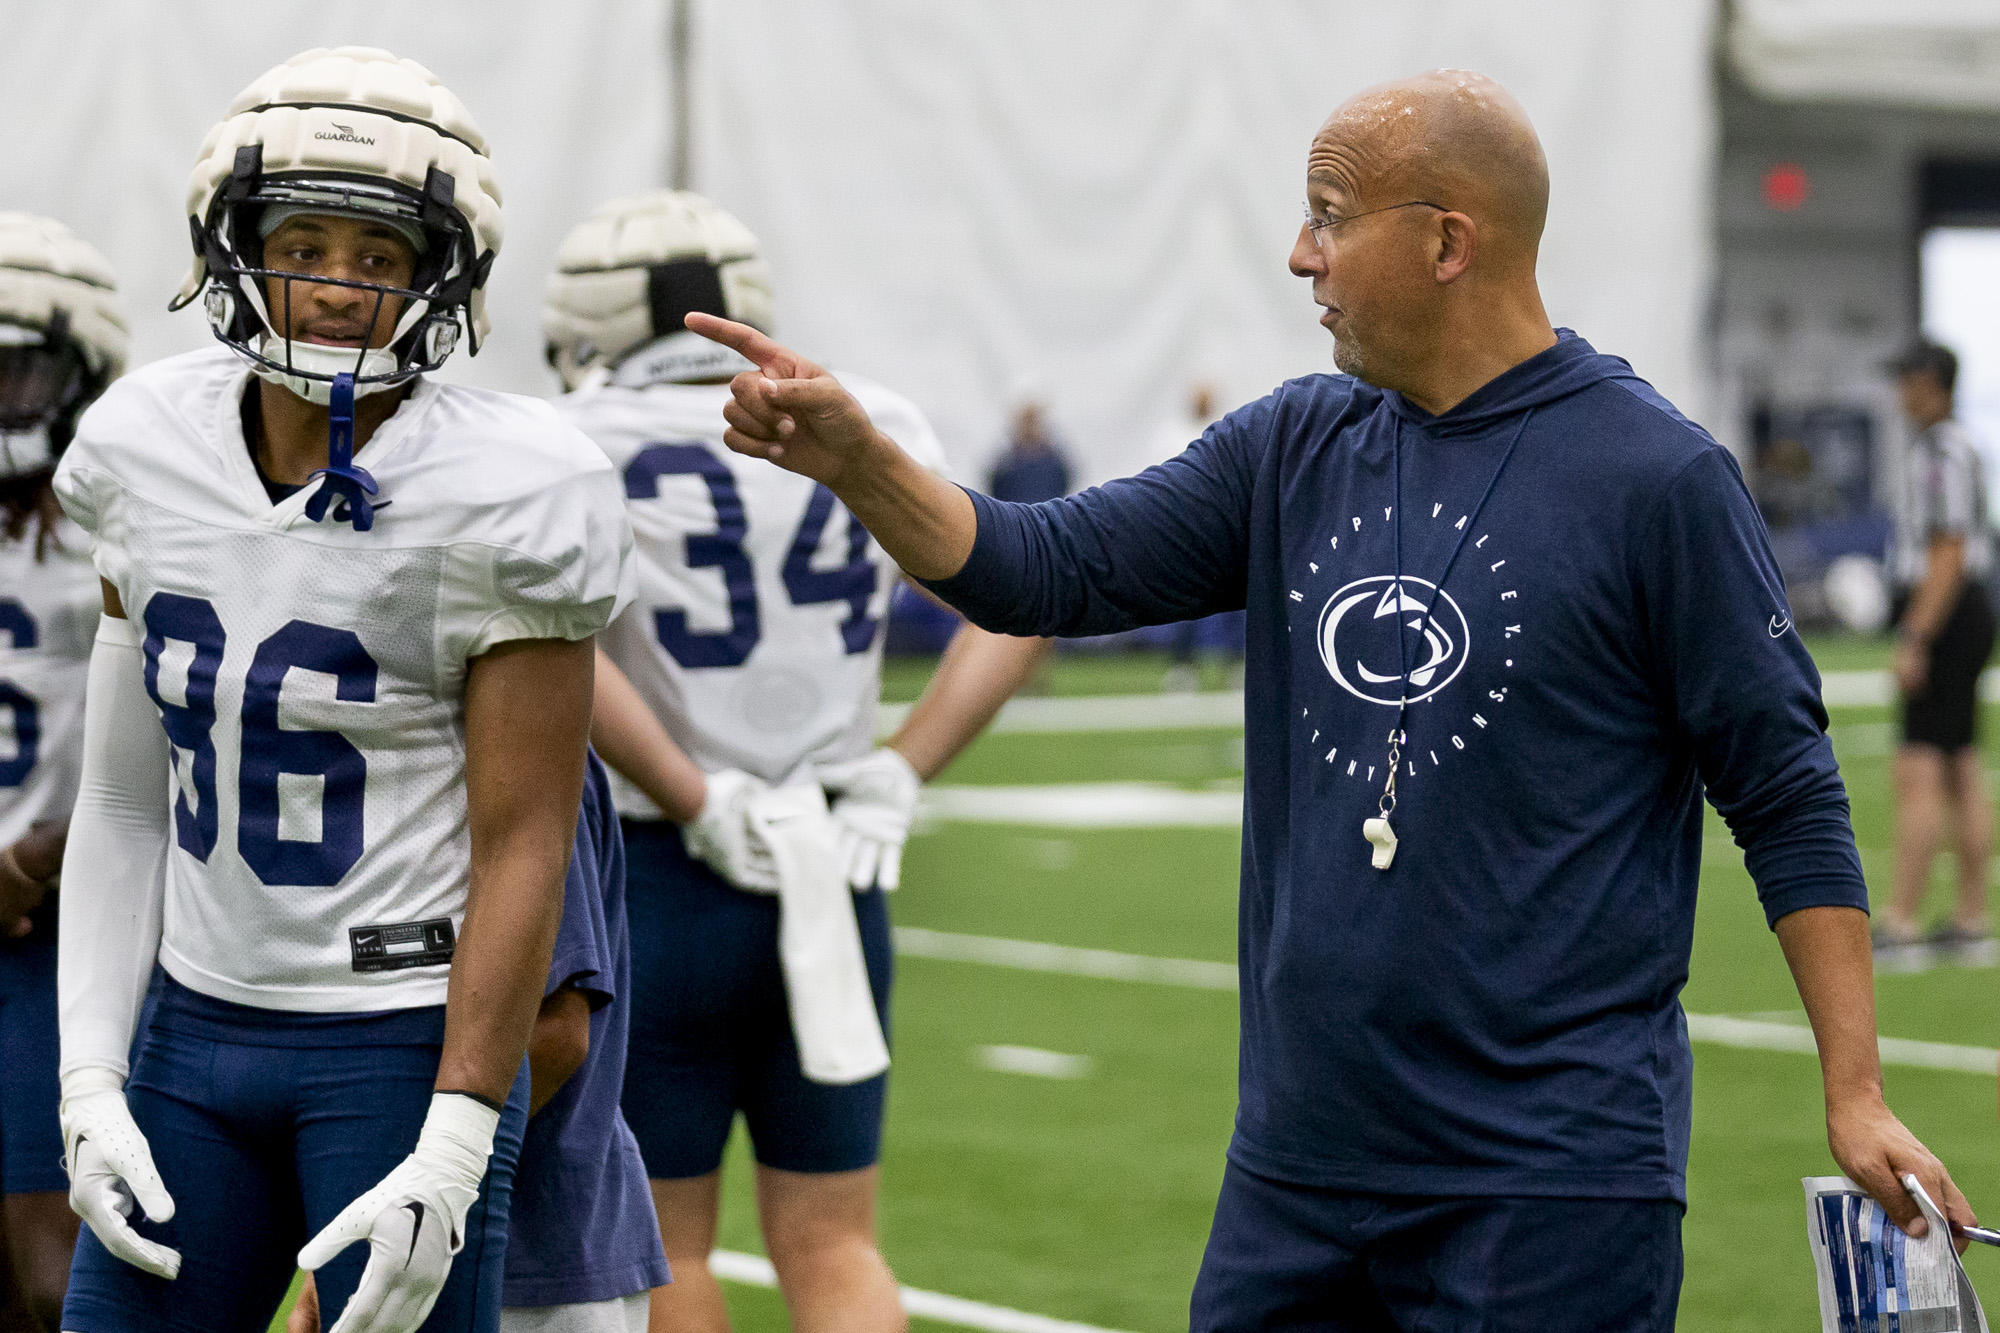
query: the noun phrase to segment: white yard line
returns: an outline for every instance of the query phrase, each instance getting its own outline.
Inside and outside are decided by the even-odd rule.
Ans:
[[[1045,1049],[1002,1044],[981,1046],[974,1049],[975,1060],[984,1068],[993,1071],[1056,1079],[1078,1079],[1087,1077],[1094,1071],[1094,1060],[1088,1056],[1056,1052]]]
[[[1171,827],[1238,828],[1242,823],[1243,799],[1240,788],[1195,792],[1163,783],[1128,781],[1122,782],[1028,785],[936,785],[923,790],[920,811],[926,819],[953,822],[1026,824],[1053,827],[1098,829]]]
[[[1822,699],[1827,706],[1886,706],[1894,702],[1894,691],[1889,671],[1884,670],[1827,672],[1822,674]],[[2000,668],[1985,670],[1980,679],[1980,698],[1987,702],[2000,702]]]
[[[936,931],[915,927],[897,927],[894,933],[897,953],[949,961],[981,963],[1015,969],[1234,992],[1238,984],[1237,966],[1227,963],[1158,957],[1011,939]]]
[[[1811,1029],[1787,1023],[1691,1013],[1686,1015],[1690,1039],[1735,1047],[1817,1054]],[[1995,1076],[2000,1050],[1886,1037],[1878,1038],[1882,1064],[1935,1069]]]
[[[899,1288],[903,1309],[911,1316],[996,1333],[1116,1333],[1096,1326],[1053,1318],[943,1294],[906,1287]],[[776,1286],[775,1271],[767,1258],[743,1252],[716,1250],[709,1255],[709,1270],[723,1280],[769,1288]]]
[[[1234,964],[1158,957],[900,926],[894,931],[897,953],[942,960],[979,963],[1030,971],[1228,991],[1237,990],[1239,976]],[[1686,1015],[1690,1040],[1740,1048],[1816,1054],[1812,1031],[1794,1024],[1729,1016],[1690,1013]],[[2000,1050],[1887,1037],[1877,1039],[1883,1064],[1995,1076]]]
[[[1007,702],[989,729],[996,733],[1025,734],[1231,728],[1243,727],[1243,695],[1239,692],[1212,692],[1189,694],[1166,693],[1069,697],[1018,697]],[[877,731],[880,736],[890,735],[909,713],[909,704],[883,704],[878,710]]]

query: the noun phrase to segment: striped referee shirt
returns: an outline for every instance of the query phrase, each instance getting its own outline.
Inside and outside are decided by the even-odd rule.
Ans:
[[[1921,583],[1927,571],[1929,543],[1938,535],[1964,536],[1966,577],[1984,579],[1992,564],[1992,543],[1983,460],[1976,444],[1958,421],[1951,418],[1914,434],[1906,458],[1892,557],[1892,575],[1897,585],[1907,587]]]

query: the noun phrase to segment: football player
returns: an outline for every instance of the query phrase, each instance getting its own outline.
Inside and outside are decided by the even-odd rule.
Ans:
[[[622,840],[604,766],[591,758],[554,959],[529,1048],[531,1116],[513,1182],[500,1333],[643,1333],[647,1326],[649,1290],[670,1280],[638,1147],[619,1109],[630,1017],[630,965]],[[288,1333],[321,1333],[316,1287],[309,1275],[286,1325]]]
[[[0,726],[12,735],[0,764],[0,1059],[0,1187],[5,1189],[6,1254],[0,1254],[0,1288],[17,1287],[36,1326],[56,1330],[79,1222],[67,1203],[57,1108],[56,903],[49,889],[60,866],[80,758],[85,679],[101,601],[86,534],[62,516],[49,482],[81,412],[123,369],[128,331],[111,272],[101,255],[59,222],[20,213],[0,213],[0,626],[7,638],[0,656]]]
[[[177,303],[201,299],[220,347],[163,360],[121,380],[85,414],[54,481],[65,510],[93,535],[105,610],[91,660],[81,783],[62,890],[59,978],[62,1114],[72,1204],[85,1220],[62,1322],[73,1333],[192,1328],[262,1333],[298,1265],[313,1271],[335,1333],[495,1327],[509,1183],[527,1112],[523,1054],[543,996],[583,784],[595,635],[628,596],[630,537],[614,477],[600,453],[541,403],[427,379],[463,338],[485,337],[483,288],[501,238],[499,194],[481,134],[462,104],[423,67],[370,47],[307,51],[255,80],[205,140],[189,189],[194,265]]]
[[[633,1028],[623,1103],[646,1162],[674,1284],[655,1292],[652,1328],[708,1333],[728,1325],[707,1257],[716,1237],[720,1159],[736,1113],[745,1115],[758,1163],[758,1194],[765,1242],[798,1327],[896,1328],[903,1322],[894,1282],[874,1243],[876,1168],[885,1090],[890,938],[884,891],[894,890],[919,787],[973,739],[1046,651],[1049,643],[962,629],[923,699],[887,746],[874,748],[885,608],[899,571],[824,486],[734,454],[722,445],[728,379],[750,363],[681,327],[689,311],[722,313],[767,329],[772,323],[771,275],[748,228],[700,195],[658,191],[606,204],[563,242],[544,308],[550,361],[569,390],[557,410],[596,441],[621,475],[638,546],[639,597],[604,635],[592,738],[621,781],[633,950]],[[850,1073],[824,1073],[794,1034],[800,1018],[824,1019],[803,988],[812,969],[780,965],[794,903],[787,880],[813,871],[772,850],[758,802],[764,791],[809,790],[827,822],[845,933],[860,940],[852,976],[879,1059],[833,1050]],[[841,378],[904,447],[941,469],[942,449],[926,421],[907,399],[853,375]]]

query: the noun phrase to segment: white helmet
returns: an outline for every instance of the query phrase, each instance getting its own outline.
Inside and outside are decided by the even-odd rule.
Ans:
[[[48,473],[70,440],[79,413],[124,369],[128,330],[111,271],[103,256],[57,221],[17,212],[0,212],[0,482]]]
[[[189,184],[188,210],[195,257],[173,308],[187,305],[207,287],[206,311],[217,337],[248,358],[258,374],[313,402],[328,403],[336,374],[351,374],[357,395],[380,391],[436,368],[451,354],[463,328],[475,353],[488,331],[483,289],[502,237],[500,194],[483,137],[462,103],[423,66],[372,47],[310,50],[267,72],[241,93],[205,140]],[[269,210],[359,216],[385,222],[418,243],[416,271],[409,288],[350,281],[334,282],[405,302],[389,347],[355,350],[289,340],[267,312],[265,283],[294,277],[264,266],[261,224]]]
[[[621,381],[636,374],[635,384],[725,377],[751,365],[735,352],[685,331],[683,317],[695,310],[726,317],[771,332],[773,321],[772,276],[754,235],[735,217],[695,192],[661,190],[611,200],[571,231],[558,250],[557,269],[546,282],[543,319],[548,359],[568,389],[575,389],[592,370],[601,369]],[[643,359],[629,356],[639,348],[649,349]]]

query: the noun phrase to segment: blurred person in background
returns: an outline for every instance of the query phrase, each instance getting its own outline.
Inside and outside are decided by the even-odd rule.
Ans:
[[[673,1281],[651,1295],[652,1333],[726,1333],[729,1316],[708,1259],[717,1239],[723,1150],[740,1113],[754,1151],[759,1222],[794,1328],[803,1333],[902,1329],[898,1289],[876,1241],[877,1166],[887,1085],[891,942],[886,893],[895,890],[920,788],[976,736],[1047,650],[1047,641],[959,628],[922,698],[886,744],[875,744],[885,610],[901,571],[827,487],[730,452],[722,442],[730,379],[751,362],[683,328],[691,311],[772,325],[773,282],[754,235],[735,217],[693,192],[657,191],[607,202],[565,238],[543,307],[549,359],[567,390],[555,412],[595,440],[623,477],[640,569],[638,600],[601,636],[592,739],[612,771],[625,844],[632,957],[632,1028],[622,1104],[645,1164]],[[841,380],[910,453],[941,470],[943,447],[915,404],[884,387],[847,374]]]
[[[990,473],[988,492],[996,498],[1017,503],[1035,503],[1062,497],[1070,492],[1072,471],[1066,448],[1047,422],[1046,406],[1035,389],[1029,388],[1016,393],[1017,404],[1009,440]]]
[[[1981,961],[1993,948],[1986,908],[1987,867],[1993,836],[1993,821],[1979,746],[1978,679],[1994,647],[1995,621],[1985,582],[1993,559],[1983,467],[1979,449],[1953,414],[1958,359],[1950,349],[1922,340],[1891,362],[1903,413],[1911,428],[1892,549],[1897,644],[1892,664],[1899,694],[1901,741],[1894,763],[1897,811],[1893,893],[1874,934],[1878,957],[1899,962],[1923,944],[1968,961]],[[1957,858],[1958,885],[1955,911],[1926,937],[1919,921],[1934,855],[1948,841]]]
[[[0,1188],[4,1188],[5,1249],[0,1251],[0,1328],[57,1330],[80,1220],[69,1206],[60,1124],[56,1001],[57,903],[52,888],[59,873],[79,776],[85,682],[102,599],[86,533],[62,514],[49,483],[83,409],[118,375],[126,359],[127,329],[111,273],[102,256],[58,222],[21,213],[0,213],[0,625],[8,639],[0,660],[0,716],[11,735],[11,755],[0,762],[0,1096]]]
[[[1174,626],[1169,643],[1170,663],[1161,687],[1169,693],[1189,693],[1200,689],[1201,677],[1197,656],[1231,658],[1237,665],[1234,683],[1240,684],[1242,630],[1240,613],[1230,612],[1218,616],[1180,622]],[[1154,466],[1180,454],[1217,419],[1215,384],[1204,378],[1191,386],[1183,407],[1160,426],[1140,467]]]

